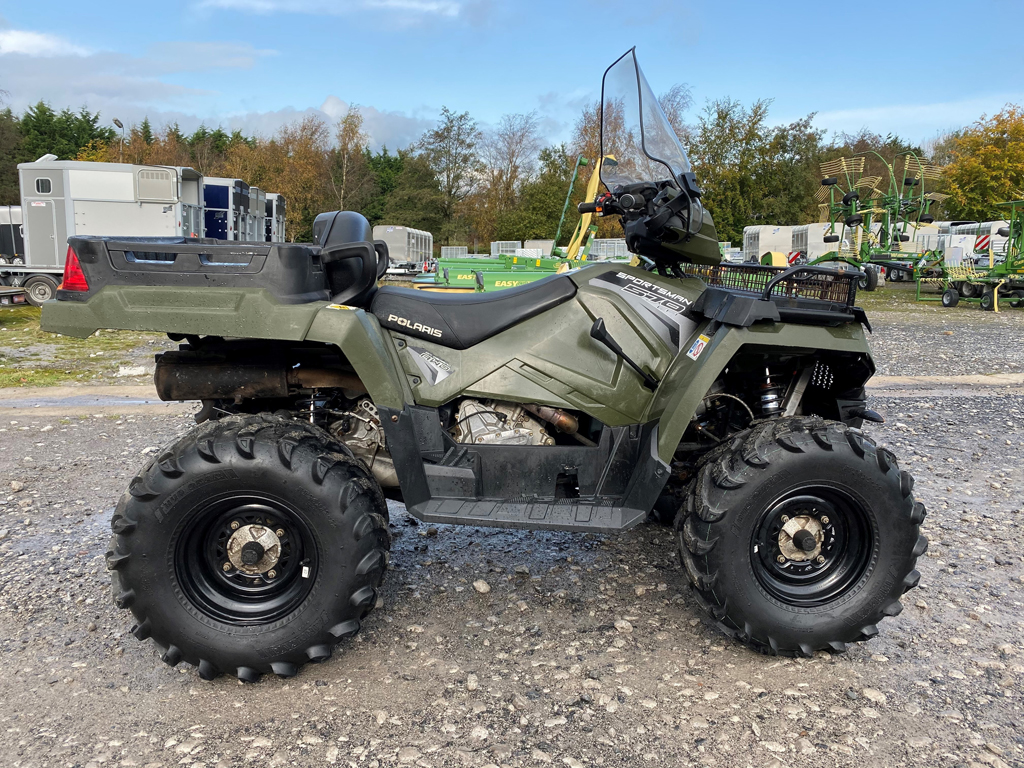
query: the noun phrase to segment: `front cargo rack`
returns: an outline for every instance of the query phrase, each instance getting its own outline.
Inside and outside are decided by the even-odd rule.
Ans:
[[[683,266],[686,275],[702,279],[707,285],[757,295],[763,300],[770,300],[796,306],[837,305],[847,309],[854,307],[858,282],[864,277],[863,273],[845,266],[833,267],[811,266],[777,267],[752,264],[723,264],[714,266],[690,265]]]
[[[854,306],[858,284],[865,274],[846,265],[831,267],[812,265],[777,267],[753,264],[723,264],[714,266],[688,265],[682,266],[686,276],[702,279],[708,287],[695,306],[696,311],[729,324],[748,325],[759,320],[779,320],[791,322],[834,325],[859,321],[871,330],[864,311]]]

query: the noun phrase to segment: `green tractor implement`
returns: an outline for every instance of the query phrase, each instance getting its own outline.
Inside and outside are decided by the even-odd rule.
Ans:
[[[949,308],[957,306],[961,301],[978,304],[982,310],[999,312],[1001,300],[1013,308],[1024,308],[1024,204],[1024,199],[998,203],[996,207],[1009,210],[1008,225],[997,230],[998,235],[1006,239],[1003,249],[992,246],[993,238],[988,239],[986,252],[979,254],[972,248],[972,253],[966,255],[959,249],[948,249],[943,253],[938,276],[929,276],[920,266],[916,271],[917,301],[941,301],[943,306]],[[930,296],[922,293],[922,285],[937,284],[940,296]],[[929,263],[929,268],[934,271],[936,265]]]
[[[912,152],[899,153],[894,163],[889,163],[876,152],[867,152],[849,157],[841,157],[821,164],[822,182],[816,196],[819,204],[820,222],[830,224],[824,242],[837,243],[837,248],[810,263],[844,262],[865,272],[861,288],[874,291],[878,286],[882,268],[895,275],[909,279],[920,256],[912,236],[922,227],[934,222],[933,207],[947,196],[928,189],[929,183],[941,180],[941,168],[922,159]],[[869,158],[881,161],[881,175],[864,175]]]

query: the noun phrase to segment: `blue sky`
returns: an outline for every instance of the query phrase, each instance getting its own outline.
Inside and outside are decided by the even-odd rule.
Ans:
[[[709,99],[729,96],[748,104],[758,98],[773,98],[770,120],[781,124],[817,111],[816,123],[831,132],[866,127],[879,133],[896,132],[919,142],[998,110],[1007,102],[1024,103],[1023,51],[1003,28],[1020,20],[1020,0],[897,2],[874,5],[879,11],[857,11],[857,4],[813,3],[556,0],[183,0],[173,3],[111,1],[85,9],[79,1],[34,2],[0,0],[0,87],[15,110],[43,98],[57,106],[83,106],[132,123],[147,115],[158,125],[173,121],[190,130],[202,122],[267,134],[312,110],[336,119],[351,104],[361,105],[374,145],[404,146],[433,123],[442,105],[468,111],[486,127],[506,113],[537,112],[548,141],[566,140],[581,106],[597,97],[602,69],[633,44],[653,88],[660,93],[679,81],[691,85],[697,110]]]

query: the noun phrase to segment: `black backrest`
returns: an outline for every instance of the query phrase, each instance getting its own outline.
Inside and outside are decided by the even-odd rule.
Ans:
[[[318,215],[314,221],[313,230],[314,242],[321,247],[321,258],[331,290],[333,302],[352,306],[367,306],[376,292],[377,279],[388,266],[387,246],[381,242],[375,243],[372,237],[372,228],[365,217],[353,211],[337,211]]]

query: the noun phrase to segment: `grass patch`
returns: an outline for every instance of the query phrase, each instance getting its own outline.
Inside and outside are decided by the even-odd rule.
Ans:
[[[29,306],[0,310],[0,387],[20,387],[51,386],[106,378],[116,371],[118,366],[131,364],[124,358],[126,353],[155,341],[165,341],[166,337],[161,334],[130,331],[101,331],[84,340],[47,332],[40,329],[41,309]]]
[[[911,283],[895,283],[887,281],[883,289],[872,292],[858,290],[856,300],[857,304],[869,312],[900,311],[914,311],[930,305],[934,307],[936,303],[916,302],[915,297],[915,285]]]

